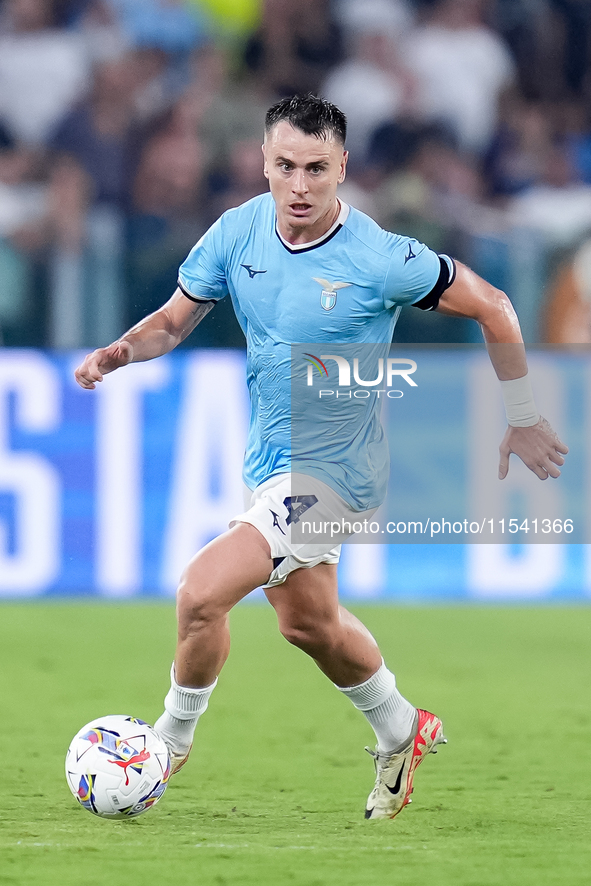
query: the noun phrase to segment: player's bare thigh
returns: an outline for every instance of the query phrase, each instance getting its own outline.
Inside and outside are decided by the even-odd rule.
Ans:
[[[275,587],[264,589],[267,598],[276,611],[280,629],[287,638],[287,631],[313,631],[334,625],[338,620],[339,614],[337,566],[333,564],[321,563],[311,568],[300,568],[289,574],[284,583]]]
[[[251,591],[265,583],[274,568],[268,543],[254,526],[246,523],[239,523],[209,543],[195,555],[184,571],[177,594],[177,605],[180,623],[185,619],[192,620],[196,618],[203,621],[214,620],[227,612]]]
[[[381,665],[382,658],[375,640],[365,626],[351,613],[338,603],[337,565],[323,563],[311,568],[301,568],[291,573],[283,584],[264,591],[276,611],[280,631],[288,641],[302,649],[314,659],[322,671],[335,683],[340,686],[358,685],[371,677]]]

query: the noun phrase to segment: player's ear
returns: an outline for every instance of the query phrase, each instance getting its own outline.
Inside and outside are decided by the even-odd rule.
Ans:
[[[338,180],[338,184],[342,183],[345,179],[346,175],[346,167],[349,155],[347,150],[344,150],[340,168]]]
[[[268,174],[268,170],[266,154],[266,147],[264,142],[261,147],[262,147],[262,151],[264,159],[263,172],[264,176],[268,179],[269,175]]]

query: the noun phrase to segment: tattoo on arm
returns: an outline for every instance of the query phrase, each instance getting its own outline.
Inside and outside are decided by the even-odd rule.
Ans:
[[[191,313],[194,321],[195,327],[214,306],[216,302],[210,301],[196,302],[194,305]]]

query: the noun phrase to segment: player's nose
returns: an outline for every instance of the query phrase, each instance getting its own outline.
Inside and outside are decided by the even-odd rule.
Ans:
[[[301,169],[296,169],[293,176],[292,181],[292,188],[295,193],[300,194],[307,193],[308,189],[306,175],[305,170]]]

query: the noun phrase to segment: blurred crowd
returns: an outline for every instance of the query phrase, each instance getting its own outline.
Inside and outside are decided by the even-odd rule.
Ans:
[[[105,345],[173,292],[178,266],[197,239],[222,211],[268,189],[262,174],[262,123],[267,106],[284,95],[311,91],[337,103],[348,116],[350,163],[341,196],[388,229],[416,237],[464,261],[511,296],[518,310],[527,341],[591,343],[591,4],[586,0],[15,0],[13,0],[0,0],[0,331],[4,345],[71,347]],[[405,309],[396,335],[400,341],[473,341],[477,334],[470,324]],[[221,302],[190,339],[190,344],[241,346],[243,339],[229,306]]]

